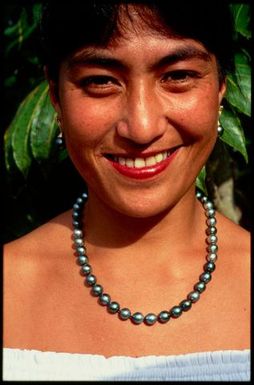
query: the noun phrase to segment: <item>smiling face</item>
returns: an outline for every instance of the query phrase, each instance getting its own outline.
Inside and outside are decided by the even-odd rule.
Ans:
[[[62,63],[60,68],[57,99],[53,93],[54,86],[51,82],[51,94],[54,105],[60,117],[68,151],[73,163],[88,185],[90,196],[112,209],[129,216],[144,218],[158,214],[171,207],[194,185],[196,177],[212,151],[217,135],[218,110],[225,88],[224,84],[219,84],[217,67],[215,57],[208,52],[202,44],[192,39],[161,35],[138,21],[135,29],[127,28],[123,36],[113,40],[106,48],[92,47],[84,47]]]

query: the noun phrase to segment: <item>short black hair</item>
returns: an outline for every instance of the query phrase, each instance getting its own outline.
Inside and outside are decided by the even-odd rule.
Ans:
[[[106,1],[96,0],[72,0],[59,3],[55,1],[48,1],[44,4],[41,25],[41,33],[45,64],[47,65],[49,78],[57,81],[60,62],[83,46],[91,45],[105,47],[115,35],[120,34],[119,23],[119,10],[124,8],[128,13],[128,4],[132,4],[140,11],[143,6],[140,16],[150,27],[159,29],[163,33],[172,33],[179,36],[191,38],[202,43],[208,51],[215,55],[218,64],[220,80],[224,78],[227,73],[233,70],[233,44],[232,31],[233,25],[228,2],[221,0],[158,0],[138,1],[110,0]]]

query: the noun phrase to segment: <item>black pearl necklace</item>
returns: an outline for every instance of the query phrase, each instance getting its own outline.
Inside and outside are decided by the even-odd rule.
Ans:
[[[81,272],[85,277],[85,284],[91,288],[91,294],[98,298],[99,304],[106,307],[109,313],[118,315],[121,320],[125,320],[129,319],[135,324],[145,323],[147,325],[152,325],[157,321],[161,323],[167,323],[171,318],[175,319],[181,316],[185,312],[191,309],[192,305],[196,303],[206,288],[206,285],[211,281],[212,275],[215,269],[215,263],[217,259],[217,254],[218,248],[217,244],[215,211],[212,202],[198,190],[196,196],[202,204],[205,211],[207,228],[206,233],[207,252],[206,261],[203,267],[203,271],[199,277],[198,281],[194,286],[192,291],[177,305],[168,310],[162,310],[159,314],[149,313],[145,316],[140,312],[136,312],[132,314],[128,307],[120,307],[119,303],[111,299],[110,295],[106,293],[101,285],[97,283],[97,278],[92,272],[92,268],[89,262],[84,242],[82,228],[83,228],[82,219],[82,210],[88,196],[85,192],[78,198],[73,206],[73,228],[74,226],[73,236],[78,263],[81,267]]]

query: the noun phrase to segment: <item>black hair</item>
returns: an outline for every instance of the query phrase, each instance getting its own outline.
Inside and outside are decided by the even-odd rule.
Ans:
[[[89,45],[104,47],[116,36],[121,35],[121,26],[120,10],[124,9],[125,14],[128,14],[128,5],[132,4],[138,11],[141,18],[152,28],[158,29],[162,33],[191,38],[201,42],[207,50],[215,55],[218,64],[220,80],[224,78],[227,72],[233,71],[233,54],[232,21],[228,3],[222,0],[170,0],[138,1],[110,0],[106,1],[94,0],[73,0],[66,2],[47,1],[44,7],[41,23],[41,32],[45,61],[48,68],[48,77],[56,81],[61,61],[80,48]]]

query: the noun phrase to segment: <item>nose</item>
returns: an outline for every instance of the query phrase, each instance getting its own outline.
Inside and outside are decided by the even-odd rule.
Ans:
[[[128,93],[125,100],[124,115],[122,119],[120,119],[117,125],[117,134],[138,144],[147,144],[162,136],[166,129],[167,125],[167,120],[163,113],[163,108],[158,95],[156,94],[156,90],[150,85],[140,81],[137,85],[137,82]]]

